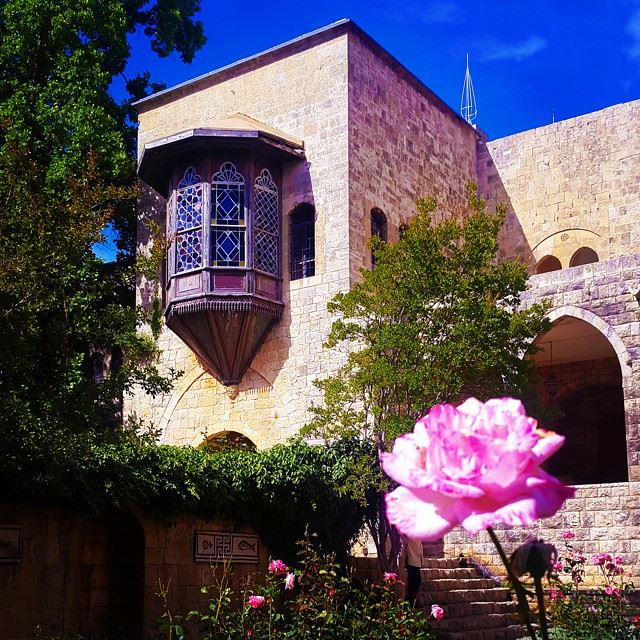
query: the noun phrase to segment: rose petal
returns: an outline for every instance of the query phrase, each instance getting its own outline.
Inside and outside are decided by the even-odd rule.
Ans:
[[[404,487],[399,487],[386,496],[387,517],[392,524],[396,525],[399,530],[410,538],[420,540],[437,540],[450,531],[458,524],[453,509],[455,501],[428,490],[421,489],[411,490]]]
[[[572,497],[576,491],[571,487],[567,487],[550,476],[545,477],[531,477],[526,480],[526,487],[520,496],[515,496],[499,502],[487,498],[478,500],[461,500],[456,506],[456,514],[461,521],[461,525],[468,531],[475,534],[481,529],[498,524],[504,524],[510,526],[527,526],[532,524],[538,519],[553,516],[568,497]]]
[[[565,437],[552,431],[547,431],[537,428],[536,433],[541,436],[534,446],[532,450],[533,457],[537,464],[541,464],[559,449],[564,443]]]
[[[459,483],[452,480],[442,479],[431,479],[427,484],[423,484],[421,488],[431,489],[433,491],[444,494],[453,498],[480,498],[484,496],[485,492],[482,488],[472,485]]]

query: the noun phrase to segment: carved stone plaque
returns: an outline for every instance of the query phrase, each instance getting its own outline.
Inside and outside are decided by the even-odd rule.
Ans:
[[[214,531],[216,532],[196,531],[194,537],[194,562],[208,562],[206,563],[229,561],[233,563],[258,563],[259,540],[257,535],[241,533]]]

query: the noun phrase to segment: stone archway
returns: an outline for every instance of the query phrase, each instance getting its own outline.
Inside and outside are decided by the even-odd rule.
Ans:
[[[586,310],[563,307],[548,314],[553,326],[546,333],[538,337],[535,342],[541,349],[533,358],[540,375],[539,396],[555,418],[546,425],[564,435],[566,439],[564,447],[548,463],[548,470],[570,484],[621,482],[628,480],[627,450],[625,420],[624,387],[630,373],[626,348],[613,329],[598,317]]]

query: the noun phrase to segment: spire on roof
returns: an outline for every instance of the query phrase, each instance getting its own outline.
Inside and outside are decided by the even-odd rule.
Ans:
[[[461,105],[460,112],[462,116],[469,124],[473,125],[477,115],[477,108],[475,95],[469,67],[469,56],[467,52],[466,59],[466,71],[464,79],[461,101]]]

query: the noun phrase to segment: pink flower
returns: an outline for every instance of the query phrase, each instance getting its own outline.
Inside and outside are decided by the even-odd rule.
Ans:
[[[563,562],[561,561],[554,561],[552,564],[552,569],[555,571],[559,571],[563,570],[564,566]]]
[[[248,599],[248,603],[251,608],[257,609],[263,606],[266,602],[265,597],[257,595],[251,595]]]
[[[415,425],[414,432],[396,439],[392,453],[382,453],[382,462],[385,472],[401,486],[386,496],[388,519],[410,538],[425,540],[437,540],[458,525],[473,533],[497,523],[512,525],[530,525],[540,518],[552,516],[574,492],[541,469],[539,465],[560,448],[564,441],[561,435],[539,429],[535,420],[526,416],[522,402],[511,398],[493,399],[484,404],[472,398],[457,407],[446,404],[436,406]]]
[[[608,562],[612,561],[610,554],[606,553],[597,553],[592,558],[592,564],[596,566],[604,566]]]
[[[604,590],[607,595],[611,596],[620,597],[621,595],[621,591],[619,588],[615,587],[612,585],[607,585]]]
[[[383,577],[385,582],[392,584],[394,584],[397,580],[397,574],[393,572],[385,572]]]
[[[269,573],[276,575],[280,575],[287,572],[287,565],[281,560],[278,559],[269,561],[268,569]]]
[[[443,619],[445,614],[443,608],[437,604],[433,604],[431,607],[431,613],[430,615],[438,621]]]
[[[557,599],[562,597],[563,594],[560,590],[552,588],[549,592],[548,597],[550,601],[553,601]]]
[[[286,590],[290,590],[294,588],[295,584],[295,574],[291,573],[287,573],[284,583],[284,587]]]
[[[623,557],[619,556],[615,556],[613,559],[615,563],[615,564],[620,565],[624,564],[624,560]]]
[[[573,539],[576,537],[575,533],[574,533],[571,531],[564,531],[561,535],[562,539],[566,540]]]

